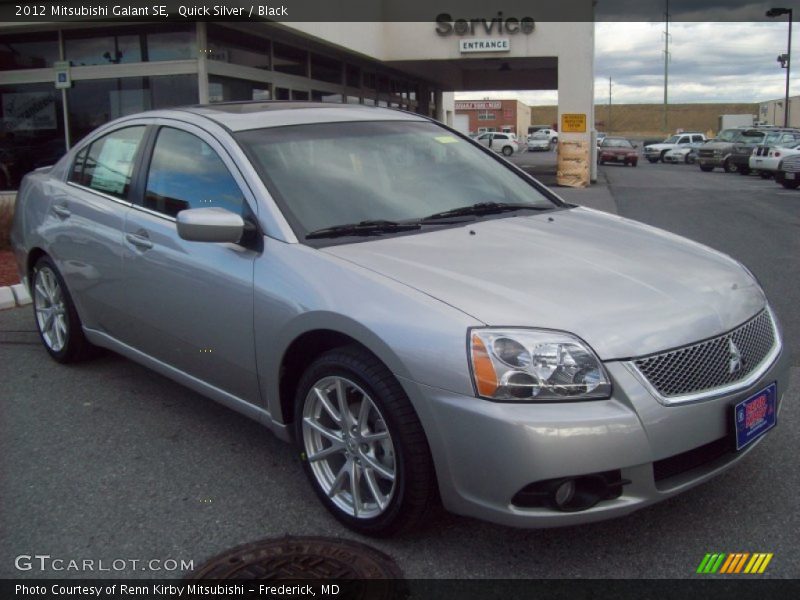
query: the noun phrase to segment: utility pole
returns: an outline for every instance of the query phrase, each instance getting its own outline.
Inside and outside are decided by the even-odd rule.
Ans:
[[[668,66],[670,54],[669,51],[669,40],[670,36],[669,31],[669,22],[670,18],[669,9],[669,0],[665,0],[666,4],[665,19],[665,24],[666,28],[664,34],[665,38],[664,61],[664,88],[663,111],[663,128],[665,132],[669,132],[668,127],[668,120],[667,116],[668,104]]]
[[[612,79],[609,75],[608,98],[607,123],[606,130],[610,135],[611,131],[611,115],[612,93]]]

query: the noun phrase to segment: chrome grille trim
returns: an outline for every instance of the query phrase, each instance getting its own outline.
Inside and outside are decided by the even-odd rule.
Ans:
[[[662,405],[670,405],[705,400],[742,390],[756,383],[773,364],[782,350],[782,342],[772,310],[768,307],[754,317],[732,330],[713,338],[653,355],[631,359],[624,364]],[[733,339],[746,363],[734,374],[729,373],[729,343]],[[679,368],[689,366],[687,373],[669,371],[677,366]]]

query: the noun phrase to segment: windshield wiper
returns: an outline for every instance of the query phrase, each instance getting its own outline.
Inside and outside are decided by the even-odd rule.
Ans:
[[[477,216],[524,210],[531,210],[536,211],[549,210],[553,207],[547,206],[538,206],[529,204],[515,203],[491,202],[484,202],[462,207],[461,207],[428,215],[421,220],[422,222],[447,218],[473,215]]]
[[[413,222],[409,223],[401,223],[393,221],[383,220],[368,220],[356,223],[340,225],[316,230],[309,233],[305,236],[308,239],[329,238],[351,236],[360,236],[379,235],[383,233],[390,233],[420,229],[421,225]]]

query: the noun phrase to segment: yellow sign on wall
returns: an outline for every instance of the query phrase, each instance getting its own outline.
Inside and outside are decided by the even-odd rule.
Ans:
[[[568,133],[586,133],[586,114],[568,114],[566,113],[561,115],[561,132]]]

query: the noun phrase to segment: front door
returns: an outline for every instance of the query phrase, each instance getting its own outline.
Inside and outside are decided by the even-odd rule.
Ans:
[[[128,214],[125,225],[124,258],[125,277],[128,287],[126,312],[131,315],[125,341],[143,352],[244,400],[259,403],[253,329],[253,263],[260,252],[235,244],[192,242],[181,239],[177,233],[175,217],[183,209],[219,206],[247,217],[250,212],[252,199],[243,180],[224,149],[209,134],[189,125],[161,126],[156,130],[148,167],[140,182],[140,196]]]

